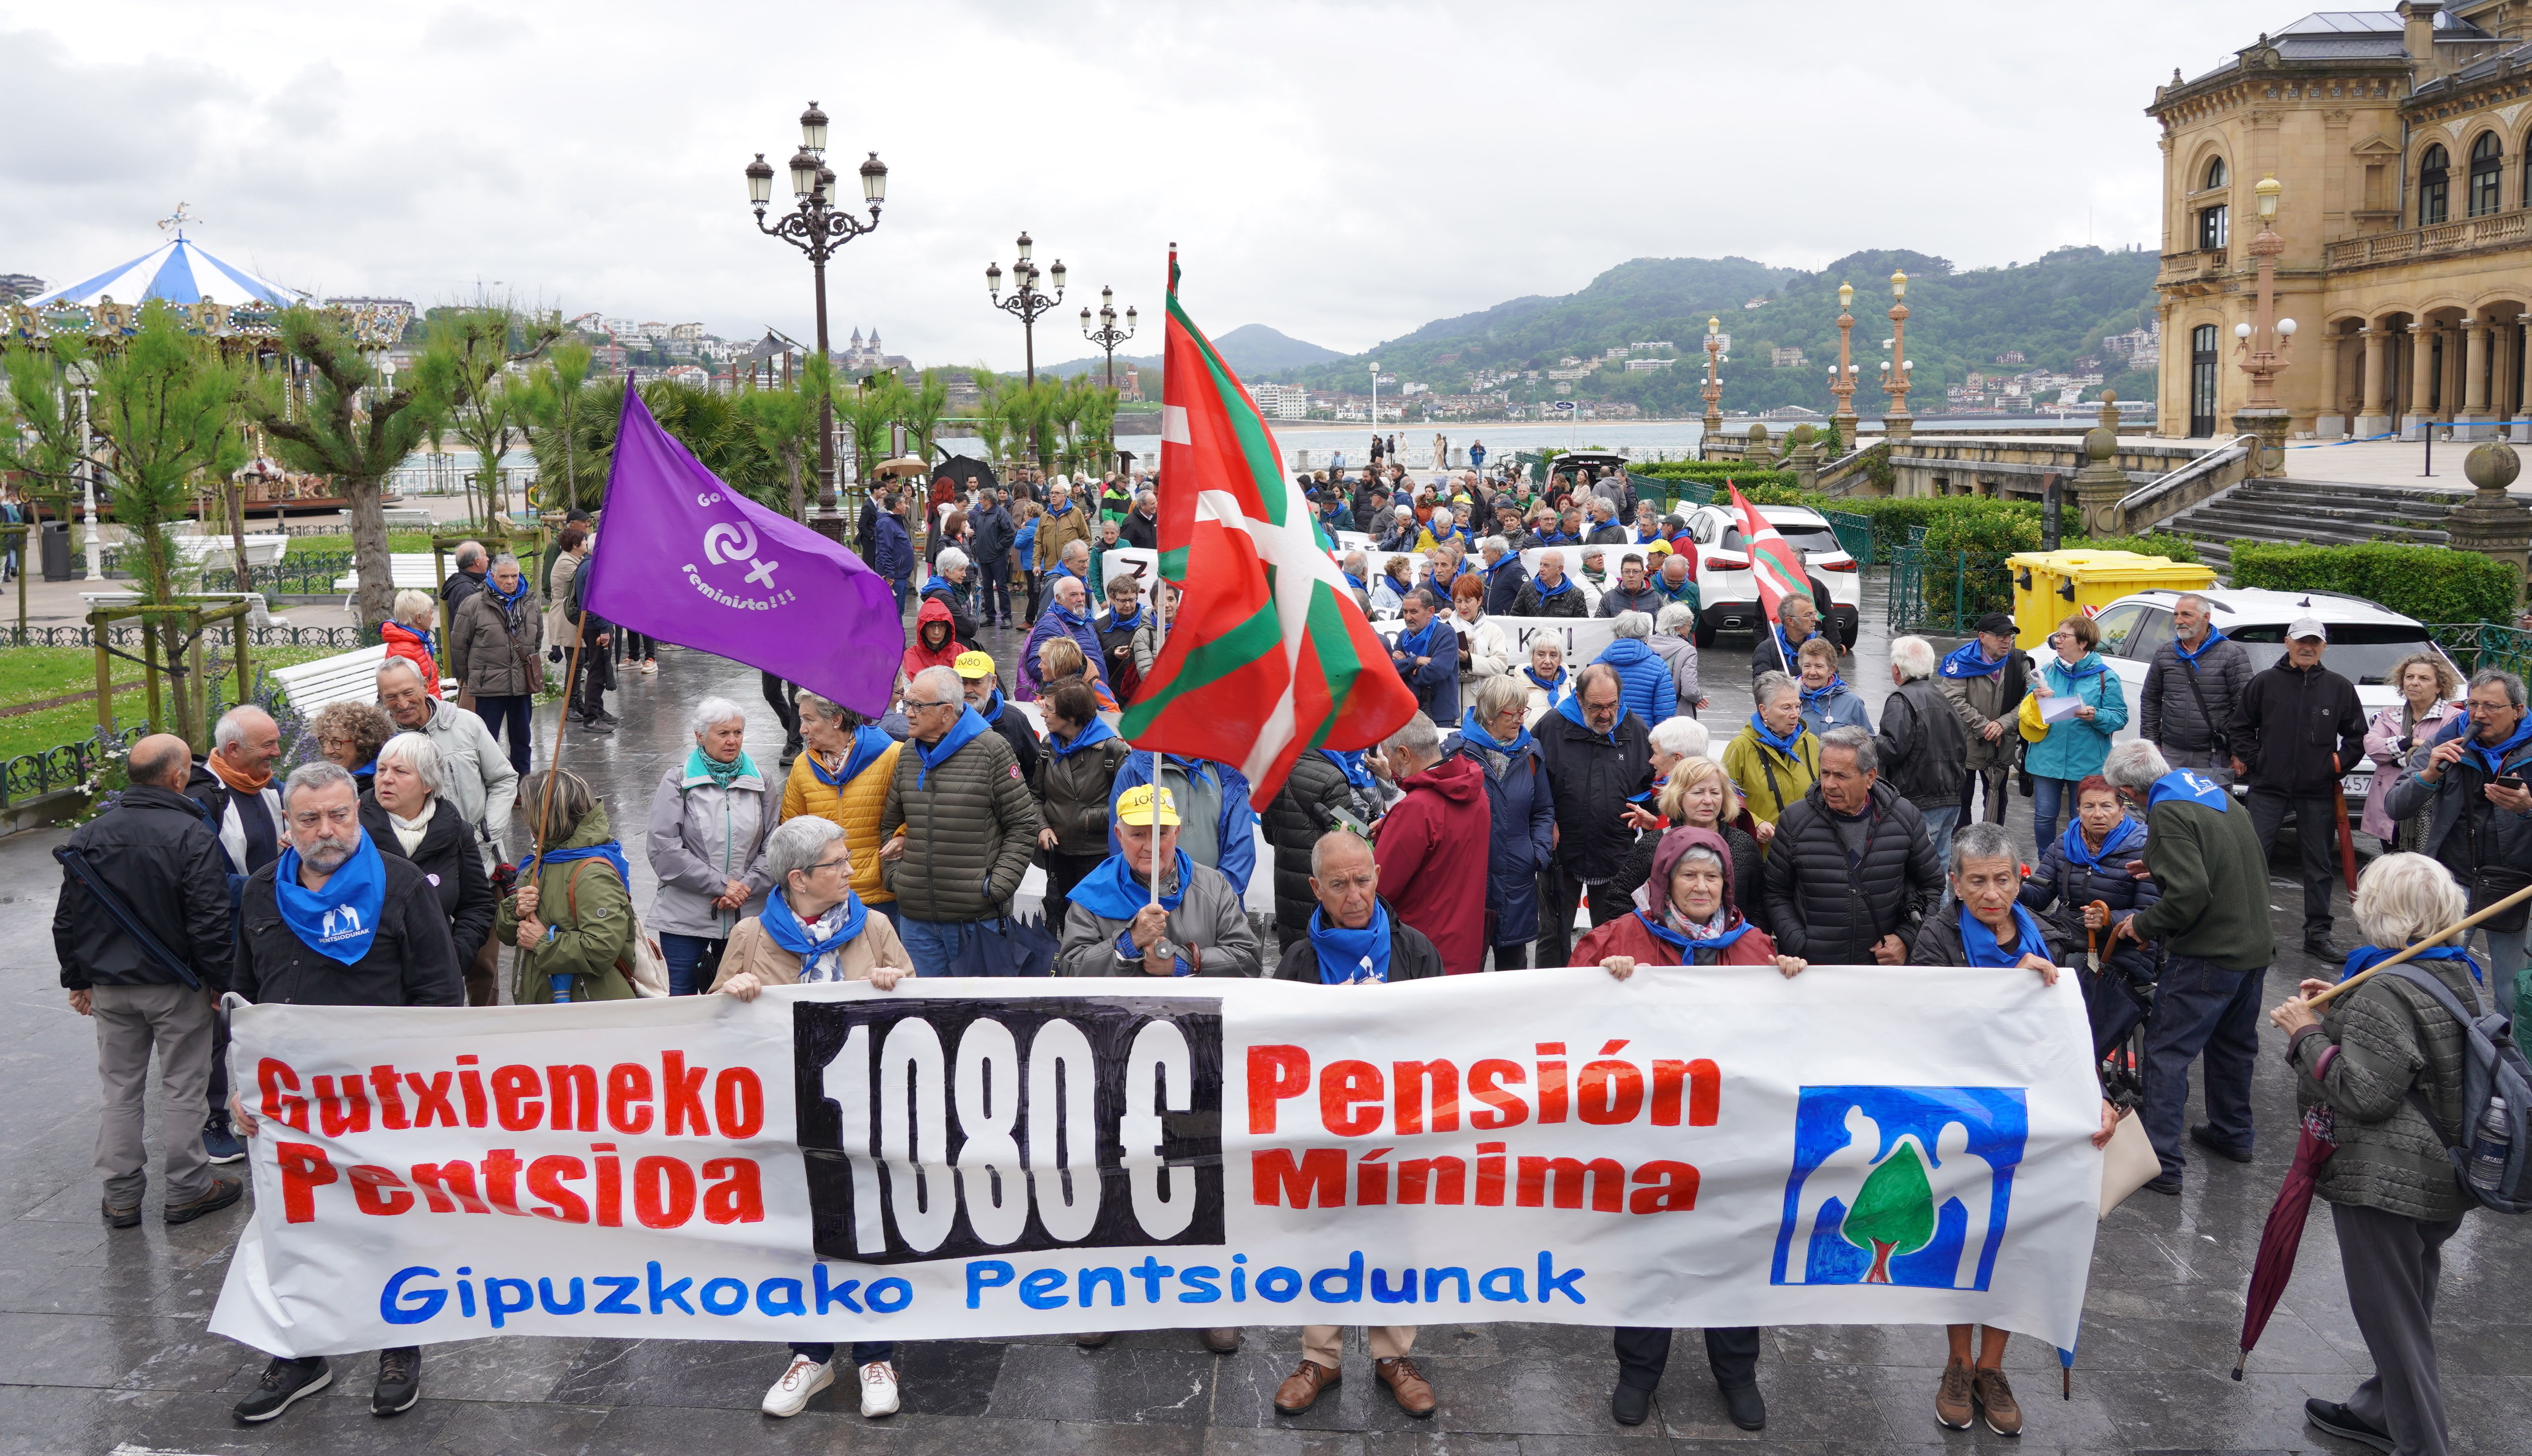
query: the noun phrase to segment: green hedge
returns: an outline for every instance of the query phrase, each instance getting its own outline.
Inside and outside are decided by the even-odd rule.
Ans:
[[[2458,622],[2510,619],[2518,604],[2518,584],[2511,567],[2484,555],[2446,548],[2376,543],[2341,547],[2289,546],[2235,541],[2230,554],[2233,586],[2293,591],[2327,591],[2358,596],[2424,622]]]
[[[2141,536],[2097,539],[2093,538],[2068,539],[2063,543],[2067,550],[2125,551],[2147,555],[2161,555],[2177,563],[2195,563],[2199,561],[2198,545],[2192,538],[2168,533],[2152,533]]]

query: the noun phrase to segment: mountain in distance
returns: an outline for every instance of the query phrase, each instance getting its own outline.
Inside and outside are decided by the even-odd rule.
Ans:
[[[1244,379],[1346,358],[1337,351],[1296,339],[1266,325],[1251,322],[1213,339],[1215,347],[1232,369]],[[1116,357],[1120,367],[1131,362],[1146,372],[1145,393],[1157,399],[1162,359],[1159,355],[1131,355],[1121,351]],[[1104,372],[1107,360],[1102,355],[1040,367],[1039,374],[1061,376]]]
[[[1359,393],[1365,360],[1380,358],[1384,375],[1426,384],[1436,394],[1467,392],[1470,374],[1537,371],[1542,378],[1494,383],[1519,401],[1553,397],[1544,374],[1570,357],[1596,367],[1572,384],[1577,398],[1633,402],[1649,415],[1699,415],[1706,319],[1718,318],[1732,344],[1721,373],[1725,409],[1756,412],[1788,404],[1828,411],[1827,373],[1837,359],[1837,288],[1842,281],[1856,285],[1851,361],[1858,365],[1857,413],[1876,417],[1884,404],[1878,370],[1890,332],[1890,274],[1906,271],[1912,411],[1938,413],[1947,387],[1974,372],[2068,371],[2081,358],[2100,357],[2106,382],[2125,398],[2152,398],[2152,373],[2129,373],[2100,342],[2155,318],[2153,283],[2159,262],[2152,251],[2069,246],[2030,262],[1961,271],[1945,259],[1900,250],[1861,251],[1813,272],[1741,259],[1638,259],[1611,267],[1573,295],[1521,297],[1479,312],[1436,320],[1356,355],[1282,370],[1282,379],[1318,388]],[[1668,369],[1631,373],[1605,355],[1614,346],[1668,341],[1678,362]],[[1800,349],[1802,364],[1775,365],[1779,349]],[[1999,363],[1999,357],[2019,352],[2023,363]]]

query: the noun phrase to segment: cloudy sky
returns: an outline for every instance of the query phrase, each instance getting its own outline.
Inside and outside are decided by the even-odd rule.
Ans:
[[[455,303],[487,289],[578,312],[704,323],[726,336],[811,328],[809,268],[787,246],[755,234],[740,169],[760,149],[779,170],[811,96],[834,117],[830,150],[845,177],[874,148],[892,168],[885,222],[830,267],[835,338],[859,323],[920,362],[1020,365],[1019,326],[988,307],[980,274],[1024,226],[1072,271],[1067,305],[1040,325],[1041,361],[1084,354],[1072,307],[1107,283],[1156,317],[1167,243],[1181,244],[1189,311],[1215,333],[1254,320],[1346,351],[1517,295],[1569,293],[1630,257],[1725,255],[1813,266],[1862,247],[1910,247],[1973,265],[2027,260],[2064,242],[2154,243],[2158,153],[2143,106],[2176,64],[2194,75],[2300,11],[2284,0],[2138,0],[2111,13],[1852,4],[1180,3],[657,3],[351,6],[298,1],[0,3],[0,269],[68,283],[155,247],[155,221],[184,200],[203,220],[194,235],[221,255],[310,290]]]

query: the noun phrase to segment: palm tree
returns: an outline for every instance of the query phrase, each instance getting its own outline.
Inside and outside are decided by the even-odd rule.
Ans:
[[[948,386],[944,371],[934,368],[922,371],[918,383],[913,388],[901,388],[896,396],[899,406],[897,420],[907,429],[909,453],[929,465],[932,461],[934,437],[947,408]]]
[[[457,311],[432,321],[425,358],[447,372],[449,386],[446,427],[478,453],[474,512],[482,532],[496,535],[495,519],[505,502],[499,462],[523,437],[525,422],[510,366],[535,359],[561,335],[560,321],[550,314],[527,320],[508,305],[486,305]]]
[[[818,396],[806,377],[790,387],[746,390],[737,396],[738,415],[753,430],[761,447],[778,463],[786,490],[785,507],[791,518],[805,522],[807,502],[803,477],[806,459],[815,442],[819,426]]]
[[[976,422],[979,437],[987,452],[988,461],[1004,461],[1006,448],[1011,435],[1011,424],[1007,412],[1007,399],[1012,381],[979,365],[971,375],[981,397]]]
[[[604,472],[592,478],[582,473],[591,462],[579,446],[578,432],[590,407],[589,385],[595,357],[588,346],[575,342],[554,346],[545,366],[532,373],[515,393],[516,408],[537,461],[540,484],[547,484],[541,509],[558,515],[603,493]]]

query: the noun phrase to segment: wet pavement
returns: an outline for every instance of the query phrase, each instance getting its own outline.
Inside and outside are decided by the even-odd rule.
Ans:
[[[918,1342],[900,1352],[904,1413],[865,1423],[843,1380],[791,1422],[767,1420],[755,1405],[785,1360],[775,1345],[519,1339],[430,1347],[421,1405],[393,1421],[368,1414],[373,1361],[338,1361],[336,1384],[265,1428],[238,1427],[228,1412],[262,1368],[262,1356],[203,1332],[245,1207],[171,1229],[160,1222],[154,1189],[140,1228],[110,1232],[99,1223],[92,1159],[93,1043],[88,1026],[66,1008],[44,932],[58,886],[54,831],[0,840],[0,899],[17,933],[0,942],[0,984],[14,1013],[0,1028],[0,1056],[17,1114],[0,1131],[0,1451],[52,1453],[311,1452],[650,1452],[743,1451],[1020,1452],[1554,1456],[1586,1450],[1892,1452],[1939,1447],[2059,1452],[2346,1450],[2303,1425],[2305,1397],[2343,1398],[2368,1366],[2349,1316],[2327,1214],[2316,1208],[2299,1270],[2242,1383],[2228,1378],[2254,1249],[2293,1144],[2292,1099],[2282,1062],[2263,1056],[2255,1083],[2259,1144],[2251,1166],[2194,1160],[2181,1196],[2138,1193],[2101,1224],[2073,1400],[2060,1401],[2056,1356],[2038,1340],[2017,1339],[2008,1365],[2030,1424],[2019,1442],[1939,1428],[1930,1410],[1944,1348],[1940,1331],[1920,1327],[1792,1327],[1767,1330],[1759,1369],[1772,1424],[1757,1437],[1732,1427],[1691,1337],[1682,1340],[1647,1426],[1618,1428],[1607,1416],[1614,1367],[1605,1330],[1517,1323],[1425,1326],[1414,1353],[1442,1401],[1429,1423],[1407,1419],[1379,1387],[1354,1333],[1344,1382],[1298,1420],[1272,1412],[1272,1390],[1298,1358],[1296,1330],[1253,1327],[1239,1354],[1211,1356],[1188,1333],[1129,1333],[1093,1352],[1062,1339]],[[2532,1222],[2475,1214],[2447,1247],[2438,1335],[2456,1450],[2509,1453],[2532,1444]],[[753,670],[668,648],[657,676],[627,675],[611,701],[623,724],[611,736],[568,736],[565,762],[592,778],[629,832],[662,773],[686,753],[685,717],[703,696],[726,695],[748,712],[751,752],[772,771],[781,740]],[[1748,644],[1726,637],[1704,656],[1710,723],[1724,734],[1748,715]],[[1848,674],[1877,711],[1889,683],[1878,582],[1868,583],[1866,643]],[[2298,943],[2299,890],[2275,879],[2271,902],[2282,947]],[[2289,950],[2269,980],[2274,1002],[2310,964]],[[652,877],[634,853],[637,900],[648,902]],[[2014,800],[2012,824],[2028,835],[2028,800]],[[541,765],[554,726],[550,708],[541,718]],[[993,634],[1007,670],[1014,634]]]

